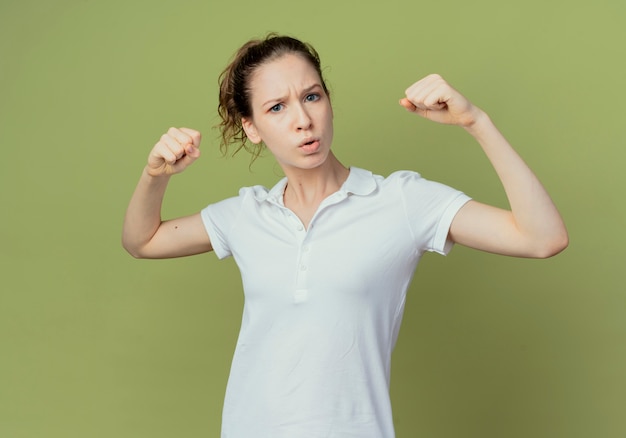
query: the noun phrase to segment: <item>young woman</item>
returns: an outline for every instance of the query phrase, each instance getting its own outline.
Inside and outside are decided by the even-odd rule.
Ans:
[[[233,255],[241,271],[245,296],[242,326],[233,360],[223,411],[222,436],[230,438],[329,437],[394,437],[389,393],[390,356],[398,334],[407,289],[419,259],[426,250],[446,254],[455,243],[490,252],[514,256],[544,258],[558,253],[567,246],[568,236],[561,217],[541,183],[494,126],[488,116],[437,75],[431,75],[410,86],[399,103],[408,111],[437,122],[461,126],[477,140],[498,174],[511,205],[510,211],[482,204],[449,187],[423,179],[416,172],[398,171],[385,178],[356,167],[347,168],[332,154],[333,111],[317,53],[311,46],[288,37],[274,35],[244,44],[221,76],[219,112],[224,146],[235,142],[255,153],[267,146],[286,175],[272,189],[256,186],[241,189],[238,196],[210,205],[195,215],[164,221],[160,217],[161,204],[170,176],[183,171],[200,156],[200,132],[186,128],[170,128],[154,146],[126,213],[122,245],[136,258],[161,258],[185,256],[214,250],[219,259]]]

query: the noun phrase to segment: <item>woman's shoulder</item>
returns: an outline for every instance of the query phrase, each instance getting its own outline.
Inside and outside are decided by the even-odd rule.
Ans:
[[[380,173],[375,173],[377,172],[355,166],[350,167],[351,172],[361,176],[362,177],[372,177],[377,180],[382,181],[399,179],[406,178],[421,178],[421,174],[417,171],[405,169],[394,170],[386,176],[385,176]]]
[[[351,170],[356,173],[362,178],[369,178],[376,182],[377,185],[386,185],[406,182],[424,180],[420,173],[412,170],[395,170],[386,176],[364,169],[356,167],[351,167]]]
[[[387,176],[378,175],[361,169],[361,171],[370,173],[372,178],[376,183],[379,192],[388,194],[397,193],[401,196],[409,196],[413,198],[418,195],[421,197],[442,196],[447,196],[462,192],[441,182],[426,178],[419,172],[412,170],[396,170],[392,172]]]

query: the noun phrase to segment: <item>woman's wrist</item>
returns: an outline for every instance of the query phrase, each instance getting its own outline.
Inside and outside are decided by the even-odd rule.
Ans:
[[[462,127],[474,137],[478,139],[480,137],[488,130],[494,126],[490,118],[487,113],[476,107],[475,108],[475,114],[472,119],[472,122]]]

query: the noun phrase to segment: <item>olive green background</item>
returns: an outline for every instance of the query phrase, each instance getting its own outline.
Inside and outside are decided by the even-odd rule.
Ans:
[[[500,185],[480,149],[462,129],[431,124],[407,113],[396,104],[406,87],[428,73],[439,72],[489,114],[545,183],[566,220],[572,243],[564,253],[549,260],[528,260],[494,256],[458,247],[447,257],[426,255],[410,290],[403,328],[394,356],[391,389],[398,437],[623,438],[626,434],[626,304],[624,281],[625,212],[624,55],[626,4],[620,0],[585,2],[532,0],[513,2],[486,0],[347,2],[240,1],[0,0],[0,288],[0,438],[217,437],[219,432],[222,399],[240,320],[242,300],[237,269],[232,260],[218,261],[213,254],[165,261],[134,260],[121,249],[120,236],[123,213],[151,146],[169,126],[189,126],[203,131],[203,157],[184,174],[173,179],[165,201],[165,216],[190,214],[251,184],[273,185],[281,173],[269,155],[249,168],[249,157],[220,158],[216,124],[217,77],[237,46],[270,30],[291,34],[314,44],[321,54],[335,107],[335,151],[343,162],[384,174],[408,168],[461,189],[481,201],[507,206]]]

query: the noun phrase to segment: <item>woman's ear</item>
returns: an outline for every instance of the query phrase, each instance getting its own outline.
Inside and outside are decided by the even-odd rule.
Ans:
[[[247,137],[253,144],[259,144],[262,140],[258,134],[257,130],[252,121],[248,118],[242,118],[241,120],[242,126]]]

